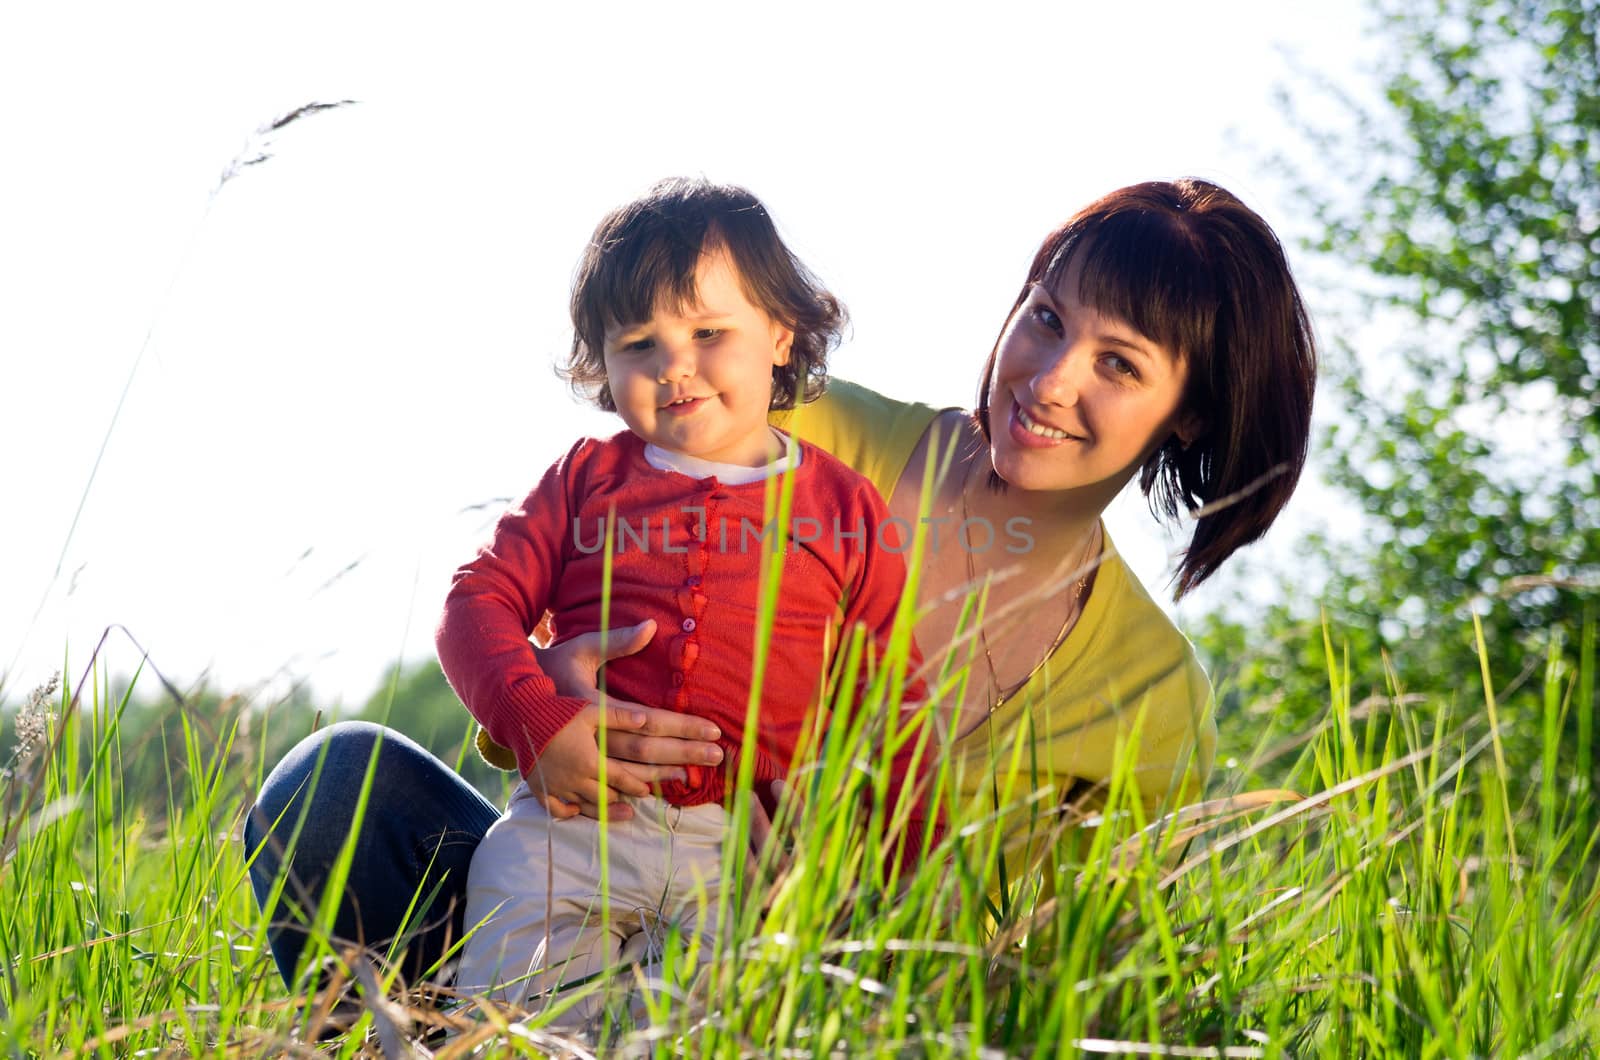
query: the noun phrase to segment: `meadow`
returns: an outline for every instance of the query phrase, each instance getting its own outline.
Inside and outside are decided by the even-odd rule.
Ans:
[[[1341,323],[1319,306],[1328,396],[1340,404],[1318,443],[1341,523],[1357,524],[1360,540],[1311,535],[1295,560],[1332,576],[1313,600],[1298,583],[1239,621],[1204,621],[1194,634],[1216,685],[1220,746],[1202,801],[1147,820],[1126,769],[1081,802],[1029,777],[1027,756],[997,747],[1001,812],[975,812],[955,799],[947,770],[934,781],[952,823],[946,838],[914,872],[886,870],[905,818],[886,797],[882,701],[827,732],[820,766],[798,779],[791,843],[752,864],[730,846],[727,935],[712,954],[670,938],[649,978],[628,967],[585,987],[604,1013],[584,1044],[551,1031],[555,1008],[521,1011],[399,979],[392,953],[363,951],[320,932],[294,992],[280,982],[250,885],[242,823],[264,776],[291,743],[329,719],[301,696],[269,703],[215,689],[175,687],[151,663],[126,679],[129,657],[79,659],[29,694],[0,673],[0,1047],[5,1056],[900,1056],[1542,1058],[1600,1056],[1600,855],[1595,846],[1596,589],[1600,589],[1600,420],[1595,403],[1600,244],[1595,232],[1600,13],[1594,0],[1382,0],[1362,58],[1373,61],[1371,93],[1318,73],[1311,55],[1284,102],[1310,149],[1305,167],[1286,161],[1307,264],[1343,263],[1324,286],[1352,300]],[[362,714],[399,725],[499,798],[508,787],[473,759],[470,725],[431,666],[399,672]],[[347,105],[311,102],[264,126],[228,166],[207,201],[272,156],[272,139],[301,118]],[[100,445],[104,454],[162,313],[159,306]],[[1038,856],[1021,870],[1001,850],[1004,836],[1023,836]],[[1392,335],[1361,330],[1392,312]]]
[[[807,800],[792,801],[794,846],[751,865],[729,850],[731,932],[715,953],[701,954],[671,936],[651,981],[631,968],[588,986],[606,1002],[594,1045],[570,1042],[544,1028],[554,1009],[525,1012],[401,981],[386,958],[322,936],[311,948],[321,987],[290,995],[276,975],[248,880],[241,821],[278,748],[322,719],[223,699],[189,700],[146,673],[123,689],[90,663],[79,681],[41,687],[7,719],[0,811],[0,1048],[8,1055],[380,1055],[857,1056],[1552,1057],[1593,1055],[1600,1037],[1600,923],[1588,725],[1574,749],[1569,715],[1595,700],[1593,623],[1575,655],[1532,660],[1510,713],[1491,672],[1443,676],[1435,689],[1360,690],[1337,629],[1312,630],[1326,707],[1309,722],[1274,715],[1271,704],[1235,705],[1221,718],[1222,750],[1204,801],[1147,822],[1123,773],[1087,807],[1063,804],[1052,789],[1019,782],[1027,764],[1009,759],[1005,820],[971,817],[945,793],[953,827],[934,855],[902,879],[884,850],[901,822],[873,763],[886,743],[866,712],[827,731]],[[1020,830],[1048,852],[1030,872],[1007,874],[999,837]],[[470,736],[464,711],[451,742],[464,757]]]

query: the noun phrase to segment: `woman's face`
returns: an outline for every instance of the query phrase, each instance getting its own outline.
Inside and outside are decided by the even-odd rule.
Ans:
[[[1187,376],[1187,361],[1175,352],[1159,345],[1120,319],[1105,317],[1079,299],[1080,266],[1074,262],[1055,287],[1033,286],[1011,319],[999,343],[989,397],[991,450],[995,471],[1014,488],[1043,491],[1103,486],[1107,503],[1158,446],[1175,432],[1187,442],[1193,433],[1179,408]]]

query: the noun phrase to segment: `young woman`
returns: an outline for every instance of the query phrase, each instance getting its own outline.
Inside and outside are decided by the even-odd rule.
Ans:
[[[862,472],[886,497],[891,515],[943,531],[925,552],[918,588],[927,607],[915,635],[930,659],[957,636],[959,603],[968,589],[989,585],[971,681],[953,719],[955,773],[965,796],[1006,802],[994,763],[1021,737],[1037,770],[1022,782],[1067,796],[1108,780],[1118,742],[1137,733],[1136,780],[1147,805],[1186,798],[1205,782],[1215,741],[1208,683],[1191,647],[1121,561],[1100,520],[1109,502],[1135,476],[1154,509],[1172,518],[1187,510],[1197,517],[1175,581],[1178,596],[1193,589],[1268,528],[1291,494],[1306,455],[1316,358],[1310,324],[1280,244],[1264,221],[1227,191],[1199,180],[1128,186],[1090,205],[1045,238],[982,373],[975,411],[934,410],[836,381],[820,400],[783,417],[780,424]],[[394,936],[415,893],[433,896],[407,951],[408,970],[426,969],[461,931],[461,896],[473,846],[499,812],[427,753],[393,732],[386,734],[335,933],[374,944]],[[308,736],[268,778],[246,831],[258,894],[265,897],[279,869],[279,852],[302,820],[285,895],[304,907],[320,898],[322,881],[345,840],[359,782],[381,729],[348,723]],[[614,700],[607,705],[610,792],[576,786],[577,803],[550,802],[554,814],[597,813],[599,800],[648,793],[650,783],[680,776],[686,765],[717,763],[722,752],[705,720]],[[541,660],[564,694],[591,699],[580,719],[598,729],[596,637],[579,637],[554,648]],[[281,969],[292,970],[303,937],[281,911],[272,941]],[[642,647],[649,630],[614,632],[612,656]],[[927,461],[941,465],[954,437],[949,465],[925,492]],[[598,776],[598,751],[582,746],[583,765]],[[310,787],[320,758],[325,781]]]

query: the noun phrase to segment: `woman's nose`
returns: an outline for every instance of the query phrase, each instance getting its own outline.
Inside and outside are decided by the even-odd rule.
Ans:
[[[1042,404],[1067,407],[1077,403],[1085,383],[1084,374],[1091,366],[1091,358],[1075,348],[1058,348],[1037,366],[1030,380],[1030,389],[1034,398]]]

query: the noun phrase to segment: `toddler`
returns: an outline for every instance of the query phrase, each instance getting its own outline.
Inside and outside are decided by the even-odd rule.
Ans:
[[[520,1002],[574,983],[638,950],[637,939],[673,921],[688,936],[714,937],[723,841],[725,797],[738,769],[760,604],[758,594],[769,478],[794,476],[794,507],[762,685],[753,772],[758,786],[783,777],[822,695],[833,651],[859,622],[880,649],[888,640],[905,579],[900,541],[873,486],[836,459],[769,426],[768,412],[821,393],[827,353],[842,326],[843,310],[781,241],[763,205],[742,188],[672,179],[604,217],[580,263],[570,304],[576,332],[566,374],[600,408],[618,413],[628,429],[607,440],[580,440],[498,524],[491,543],[455,575],[436,640],[443,672],[493,744],[509,751],[524,781],[472,857],[465,922],[481,926],[464,947],[457,986]],[[567,787],[567,763],[595,753],[593,728],[574,721],[589,702],[560,695],[540,668],[529,637],[548,609],[561,638],[655,620],[655,635],[644,649],[605,666],[607,695],[700,716],[716,726],[724,756],[721,766],[690,766],[607,824],[609,887],[601,896],[599,822],[588,817],[552,818],[543,798],[587,802],[586,793]],[[926,818],[918,809],[907,843],[920,839]],[[612,581],[602,591],[608,550]]]

